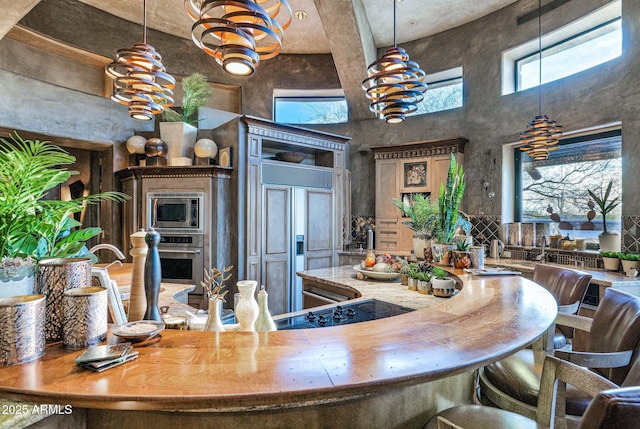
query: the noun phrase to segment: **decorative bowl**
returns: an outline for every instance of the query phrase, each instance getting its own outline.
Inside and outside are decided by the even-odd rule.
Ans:
[[[160,333],[165,327],[165,323],[151,320],[141,320],[128,323],[115,328],[113,334],[121,338],[131,341],[143,341],[154,337]]]
[[[305,158],[306,154],[299,152],[279,152],[275,155],[277,160],[283,161],[287,162],[298,163],[302,162]]]
[[[357,265],[352,268],[356,271],[371,279],[380,280],[384,280],[389,281],[398,279],[400,277],[400,273],[394,272],[380,272],[367,270],[363,269],[358,265]]]

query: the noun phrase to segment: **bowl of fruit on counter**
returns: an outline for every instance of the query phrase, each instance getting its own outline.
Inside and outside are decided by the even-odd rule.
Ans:
[[[390,281],[397,280],[400,276],[400,270],[407,262],[403,259],[393,257],[388,254],[376,255],[370,252],[360,264],[353,267],[356,272],[356,278],[361,280],[366,278],[378,280]]]

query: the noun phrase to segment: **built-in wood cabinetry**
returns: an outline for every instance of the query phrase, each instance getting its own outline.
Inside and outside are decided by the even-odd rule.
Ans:
[[[396,198],[411,201],[412,196],[418,193],[429,195],[434,199],[438,198],[440,184],[446,181],[451,155],[455,155],[458,162],[462,165],[464,146],[468,140],[464,138],[453,138],[455,139],[424,141],[392,146],[372,147],[375,156],[376,170],[376,189],[375,212],[376,219],[375,240],[375,248],[379,251],[409,251],[412,247],[412,238],[413,232],[406,226],[402,224],[403,219],[401,211],[392,204],[392,199]]]
[[[232,181],[232,187],[236,189],[238,197],[237,278],[257,280],[259,285],[264,285],[269,294],[269,309],[275,315],[302,308],[302,281],[295,273],[300,270],[331,267],[338,263],[337,251],[342,251],[345,231],[349,230],[349,218],[347,198],[348,173],[346,169],[346,151],[349,138],[275,123],[257,118],[243,117],[215,131],[214,137],[220,146],[232,146],[234,151],[234,168],[239,174]],[[300,163],[282,161],[277,157],[284,152],[299,152],[306,156]]]
[[[214,267],[222,268],[233,263],[234,256],[229,245],[232,234],[230,180],[233,172],[232,168],[216,166],[190,166],[186,167],[170,166],[139,166],[126,168],[115,173],[121,184],[123,192],[132,198],[124,203],[123,218],[123,239],[125,252],[129,258],[130,238],[131,234],[142,229],[148,230],[152,227],[150,214],[152,201],[150,195],[160,193],[180,199],[182,195],[203,194],[203,207],[198,207],[203,224],[196,230],[181,228],[173,230],[159,229],[162,237],[160,248],[164,279],[168,271],[173,272],[177,270],[189,278],[165,279],[172,282],[194,284],[195,288],[189,295],[189,304],[197,308],[206,307],[204,291],[199,282],[203,280],[204,270]]]

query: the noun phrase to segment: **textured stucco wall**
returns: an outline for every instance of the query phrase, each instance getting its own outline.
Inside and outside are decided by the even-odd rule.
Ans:
[[[482,19],[431,37],[402,45],[428,74],[458,66],[463,66],[465,105],[459,109],[411,118],[399,125],[387,125],[375,118],[339,125],[316,128],[352,137],[349,165],[352,171],[352,213],[373,214],[375,205],[373,184],[374,162],[369,147],[432,139],[462,136],[471,140],[465,150],[467,181],[466,210],[470,213],[500,214],[502,146],[517,141],[519,133],[537,112],[537,89],[501,96],[501,51],[537,37],[537,20],[518,26],[517,17],[536,9],[537,0],[521,0]],[[566,131],[577,130],[621,120],[623,131],[623,166],[625,178],[640,167],[640,158],[637,154],[637,142],[640,130],[637,107],[640,103],[640,3],[636,0],[623,0],[624,53],[622,57],[597,68],[543,86],[543,112],[564,126]],[[242,86],[242,113],[271,119],[272,89],[277,88],[338,88],[339,80],[330,55],[283,55],[262,63],[255,75],[249,78],[234,78],[223,73],[213,60],[194,47],[193,42],[150,30],[148,40],[163,56],[169,71],[180,76],[199,70],[212,81]],[[52,0],[39,4],[21,23],[44,34],[110,58],[118,48],[127,47],[140,40],[141,28],[71,0]],[[604,0],[571,1],[543,16],[543,32],[559,27],[608,2]],[[640,185],[634,180],[626,180],[623,189],[623,215],[640,214]],[[482,187],[485,180],[497,196],[490,202]],[[88,103],[103,104],[109,100],[91,99]]]

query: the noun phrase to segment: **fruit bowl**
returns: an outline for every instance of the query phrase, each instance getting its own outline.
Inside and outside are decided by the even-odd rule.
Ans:
[[[360,265],[357,265],[352,268],[356,271],[371,279],[380,280],[385,280],[389,281],[398,279],[400,277],[400,273],[394,272],[384,272],[362,269]]]

